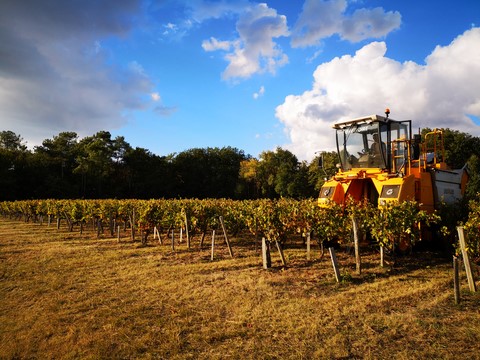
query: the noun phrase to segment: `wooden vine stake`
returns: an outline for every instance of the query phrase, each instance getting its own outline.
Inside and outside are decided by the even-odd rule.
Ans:
[[[185,228],[186,236],[187,248],[190,249],[191,245],[190,243],[189,228],[187,213],[185,212],[184,220],[185,222]]]
[[[174,229],[173,226],[171,230],[172,232],[171,241],[172,251],[175,251],[175,247],[174,234]]]
[[[353,231],[354,239],[354,247],[355,253],[356,267],[356,271],[358,275],[361,275],[361,260],[359,247],[359,243],[358,224],[356,219],[353,215],[352,218]]]
[[[255,220],[255,252],[256,252],[258,248],[258,244],[259,240],[258,233],[258,223],[256,217]]]
[[[455,304],[459,304],[460,302],[460,294],[459,275],[459,267],[458,258],[455,256],[453,256],[453,260],[454,278],[454,296]]]
[[[135,239],[135,209],[133,209],[132,212],[131,219],[130,217],[131,229],[131,240],[134,241]]]
[[[333,247],[330,247],[329,250],[330,255],[332,263],[333,268],[334,270],[335,276],[337,283],[339,283],[341,279],[340,274],[338,263],[335,251]]]
[[[224,223],[223,218],[224,217],[220,216],[219,219],[223,232],[226,245],[227,245],[230,256],[233,258],[233,252],[227,235]]]
[[[154,229],[154,233],[153,238],[155,241],[155,237],[158,236],[159,244],[162,245],[163,245],[163,242],[159,231],[157,227],[155,225]]]
[[[264,237],[262,237],[262,252],[263,268],[266,269],[270,268],[271,266],[271,259],[269,245]]]
[[[117,242],[120,242],[120,227],[118,224],[117,229]]]
[[[308,232],[307,235],[307,239],[306,243],[307,247],[307,260],[310,261],[311,257],[310,253],[311,251],[311,232]]]
[[[286,262],[282,247],[278,240],[275,240],[276,246],[280,256],[281,260],[283,266],[286,266]]]
[[[471,266],[466,248],[465,238],[464,234],[464,230],[463,226],[458,226],[457,229],[461,251],[462,253],[463,261],[466,273],[469,286],[471,292],[476,292],[476,286],[475,282],[471,268]]]
[[[158,229],[157,227],[157,234],[160,245],[164,245],[163,244],[162,236],[159,230]]]
[[[214,259],[214,255],[215,239],[215,230],[212,230],[212,234],[211,251],[211,261],[215,260]]]
[[[380,266],[383,267],[384,267],[385,263],[384,258],[384,246],[382,245],[380,245]]]

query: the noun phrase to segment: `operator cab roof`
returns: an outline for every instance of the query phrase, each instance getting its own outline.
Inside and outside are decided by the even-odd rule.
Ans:
[[[332,127],[336,129],[342,129],[351,125],[356,124],[369,124],[373,122],[381,122],[385,123],[391,121],[396,121],[389,118],[383,116],[377,115],[368,115],[370,116],[361,117],[353,119],[345,120],[340,120],[334,123]]]

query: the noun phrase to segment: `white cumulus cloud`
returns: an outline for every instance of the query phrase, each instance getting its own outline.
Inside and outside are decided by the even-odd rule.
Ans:
[[[232,41],[223,41],[213,38],[203,41],[202,46],[205,51],[210,51],[219,50],[228,51],[224,58],[229,62],[222,76],[225,79],[248,78],[254,74],[267,72],[271,73],[275,73],[278,68],[288,63],[288,57],[273,39],[289,35],[286,17],[278,14],[276,10],[268,7],[266,3],[262,3],[246,7],[240,15],[236,27],[238,34],[238,38]]]
[[[312,88],[299,95],[290,95],[286,97],[284,103],[277,107],[276,116],[283,123],[291,144],[284,145],[302,159],[311,159],[317,150],[335,150],[335,135],[331,125],[337,120],[357,117],[376,113],[381,115],[386,106],[392,110],[391,118],[399,120],[404,119],[413,119],[413,127],[447,127],[480,136],[480,128],[474,124],[468,115],[480,116],[480,82],[475,80],[480,78],[480,28],[474,28],[455,38],[448,46],[437,46],[427,58],[424,65],[409,61],[401,63],[385,56],[387,48],[385,42],[373,42],[358,50],[354,56],[347,55],[335,58],[318,66],[313,75],[314,81]]]
[[[202,48],[206,51],[212,51],[221,50],[226,51],[230,50],[233,45],[232,42],[228,41],[221,41],[213,37],[211,37],[211,38],[202,42]]]
[[[355,42],[370,38],[380,38],[385,36],[390,32],[398,28],[401,23],[401,15],[397,12],[385,12],[382,8],[366,9],[358,9],[351,15],[346,14],[347,6],[347,0],[306,0],[303,6],[303,10],[293,28],[291,41],[293,47],[302,47],[316,45],[323,39],[331,36],[337,34],[343,39]]]

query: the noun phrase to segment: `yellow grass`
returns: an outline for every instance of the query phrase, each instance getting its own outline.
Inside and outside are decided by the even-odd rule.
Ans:
[[[278,254],[272,251],[273,269],[263,271],[260,253],[255,251],[251,238],[244,237],[231,239],[236,258],[231,259],[225,246],[219,237],[214,262],[210,261],[210,250],[198,250],[199,235],[195,237],[191,251],[183,244],[178,244],[174,253],[168,245],[160,245],[151,238],[147,247],[129,240],[127,233],[122,233],[122,241],[106,238],[97,239],[93,231],[68,233],[65,228],[0,219],[0,359],[26,358],[85,359],[111,358],[196,359],[456,359],[480,358],[480,295],[469,293],[465,277],[462,272],[462,303],[454,305],[451,264],[429,253],[423,253],[399,259],[394,269],[383,269],[378,266],[380,256],[374,251],[363,249],[363,274],[355,275],[354,258],[340,251],[338,255],[344,282],[336,285],[329,257],[318,260],[318,249],[314,254],[314,260],[307,261],[304,247],[290,242],[285,251],[289,267],[282,269]]]

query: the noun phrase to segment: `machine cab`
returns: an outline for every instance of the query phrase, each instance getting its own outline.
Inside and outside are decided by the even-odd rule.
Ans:
[[[405,167],[409,154],[409,150],[408,146],[411,132],[411,120],[397,121],[389,119],[387,113],[387,117],[375,115],[344,121],[340,121],[334,124],[336,131],[337,148],[342,171],[349,171],[353,169],[378,169],[379,171],[398,172]]]

